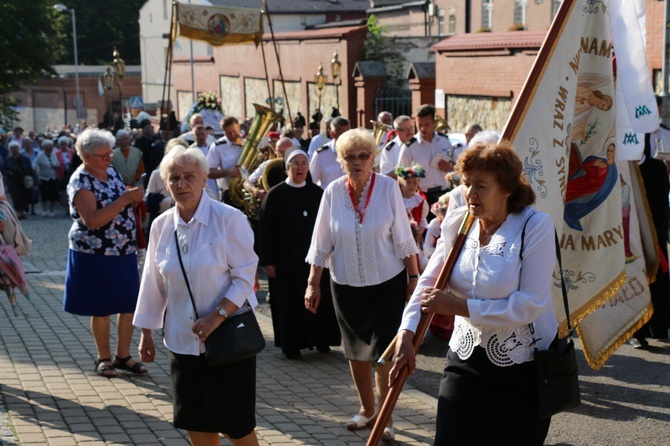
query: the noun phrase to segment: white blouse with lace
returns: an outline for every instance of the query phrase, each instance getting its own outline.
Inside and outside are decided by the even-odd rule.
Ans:
[[[396,181],[388,177],[372,173],[370,179],[375,175],[375,181],[368,201],[372,182],[369,179],[358,204],[358,210],[363,213],[363,223],[355,211],[347,187],[348,176],[344,176],[331,183],[326,189],[322,198],[306,262],[319,267],[328,268],[334,281],[339,284],[360,287],[380,284],[394,277],[405,268],[403,259],[419,252],[412,235],[401,194]],[[362,209],[367,201],[368,209]]]
[[[456,316],[454,330],[449,346],[462,359],[469,358],[476,346],[484,348],[490,361],[497,366],[508,366],[533,360],[534,349],[545,350],[553,340],[558,326],[554,313],[551,294],[553,283],[552,276],[556,260],[553,222],[550,216],[529,207],[518,214],[510,214],[485,247],[479,244],[480,225],[477,219],[474,223],[448,283],[448,290],[459,297],[467,299],[469,317]],[[463,207],[447,215],[442,225],[442,236],[438,241],[437,249],[431,258],[404,313],[400,330],[406,329],[415,332],[420,316],[421,291],[426,287],[434,285],[445,260],[448,249],[452,246],[465,211]],[[521,234],[524,224],[533,213],[526,227],[523,260],[520,256]]]

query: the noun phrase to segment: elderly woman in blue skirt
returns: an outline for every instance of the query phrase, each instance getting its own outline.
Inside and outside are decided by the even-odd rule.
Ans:
[[[93,129],[85,130],[77,139],[76,150],[83,163],[73,173],[67,186],[67,192],[70,214],[74,221],[69,233],[69,247],[63,308],[69,313],[91,317],[91,327],[98,355],[95,364],[95,373],[108,378],[117,376],[117,368],[137,374],[147,373],[147,367],[130,356],[130,342],[134,328],[132,324],[139,288],[139,276],[137,270],[136,241],[136,224],[132,205],[143,200],[143,191],[139,188],[126,188],[121,176],[111,165],[111,159],[114,137],[107,131]],[[117,314],[118,337],[114,361],[111,356],[110,329],[110,318],[111,314]]]

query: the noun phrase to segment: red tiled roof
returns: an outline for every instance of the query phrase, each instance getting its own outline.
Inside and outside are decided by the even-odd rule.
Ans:
[[[509,48],[540,48],[548,31],[512,31],[506,32],[488,33],[490,32],[458,34],[437,43],[432,47],[436,52],[459,51],[486,50]]]
[[[358,25],[360,26],[339,27],[327,28],[310,30],[292,31],[278,32],[274,34],[276,40],[305,40],[329,38],[341,38],[353,33],[363,32],[367,30],[366,25]],[[267,41],[271,40],[271,34],[265,33],[262,40]]]

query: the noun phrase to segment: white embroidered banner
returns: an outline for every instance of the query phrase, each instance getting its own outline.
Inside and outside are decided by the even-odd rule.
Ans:
[[[258,44],[262,38],[263,30],[263,23],[260,9],[219,6],[206,6],[177,3],[177,21],[179,25],[179,34],[188,38],[205,41],[214,46],[218,46],[233,43],[239,43],[253,41]]]

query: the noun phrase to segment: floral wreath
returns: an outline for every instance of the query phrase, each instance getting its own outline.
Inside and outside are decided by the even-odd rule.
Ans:
[[[417,164],[412,165],[414,166],[408,167],[402,167],[404,166],[397,167],[396,172],[397,176],[406,179],[411,178],[409,177],[425,178],[426,174],[425,169],[421,166]]]
[[[193,113],[197,113],[204,109],[208,109],[217,111],[222,113],[221,102],[218,96],[215,92],[205,92],[198,95],[196,104],[194,108]]]
[[[450,195],[449,191],[438,198],[437,202],[433,203],[430,208],[430,212],[434,215],[442,214],[443,215],[446,213],[448,206]]]

